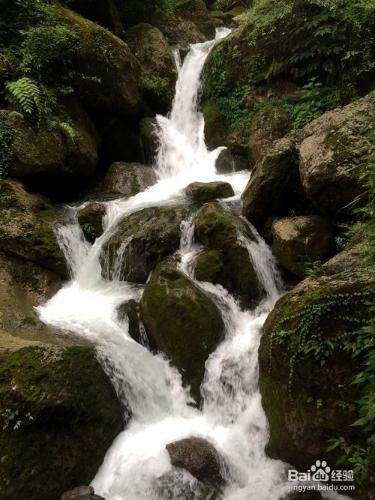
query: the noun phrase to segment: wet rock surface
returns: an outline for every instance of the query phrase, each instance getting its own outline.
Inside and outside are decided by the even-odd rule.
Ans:
[[[222,198],[227,198],[235,195],[232,187],[229,183],[223,182],[217,181],[219,182],[202,183],[204,182],[196,182],[188,185],[185,191],[186,195],[194,202],[198,204],[202,204]]]
[[[168,444],[166,448],[169,454],[173,466],[183,468],[200,481],[205,483],[209,483],[215,486],[219,486],[225,483],[224,474],[224,461],[212,444],[205,439],[197,437],[191,437]]]
[[[181,222],[187,219],[191,210],[185,206],[167,207],[151,207],[132,214],[120,223],[113,235],[104,246],[101,258],[106,276],[113,276],[117,273],[118,278],[136,283],[145,283],[150,273],[158,263],[178,250],[180,244],[181,230]]]
[[[110,167],[102,183],[102,193],[115,196],[120,195],[125,197],[129,197],[139,193],[156,182],[156,175],[154,170],[149,166],[136,163],[115,162]]]
[[[196,401],[200,402],[200,387],[205,371],[205,363],[209,356],[216,348],[224,334],[224,325],[219,310],[211,298],[193,283],[188,277],[171,265],[161,265],[152,273],[151,278],[146,287],[141,302],[141,316],[152,348],[166,354],[174,366],[179,369],[185,384],[191,386],[191,393]]]
[[[96,203],[90,203],[79,211],[77,217],[85,238],[92,244],[96,239],[102,235],[103,231],[103,218],[106,212],[106,208],[102,204],[94,202]]]

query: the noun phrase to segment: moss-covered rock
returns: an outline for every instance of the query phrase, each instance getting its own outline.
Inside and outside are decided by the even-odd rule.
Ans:
[[[187,196],[192,199],[193,202],[200,204],[204,204],[210,201],[222,198],[227,198],[235,195],[232,187],[229,183],[218,181],[216,182],[205,183],[201,182],[197,182],[189,184],[185,190]]]
[[[42,126],[38,127],[34,126],[24,119],[22,115],[16,112],[2,111],[1,116],[5,119],[13,131],[12,152],[10,164],[7,170],[8,175],[21,180],[40,192],[58,197],[74,195],[95,173],[98,163],[97,142],[97,135],[93,125],[78,101],[66,98],[62,110],[61,117],[57,117],[52,127]]]
[[[68,273],[64,256],[57,242],[54,231],[64,220],[54,207],[43,197],[27,193],[20,182],[9,180],[0,180],[0,250],[8,254],[19,257],[37,264],[43,268],[48,269],[66,278]]]
[[[275,256],[283,267],[292,273],[301,278],[305,276],[309,268],[321,263],[328,257],[333,247],[333,237],[331,224],[327,218],[320,216],[310,215],[278,219],[272,225],[272,233],[273,239],[272,250]]]
[[[174,95],[175,86],[177,78],[177,71],[174,57],[171,49],[167,41],[161,31],[156,27],[146,23],[141,23],[129,29],[125,34],[125,40],[140,64],[142,72],[141,79],[141,84],[146,102],[154,112],[164,114],[168,112],[171,106]]]
[[[103,233],[103,218],[106,212],[105,207],[99,203],[94,202],[90,203],[80,210],[77,215],[78,221],[80,225],[84,235],[87,240],[92,243]]]
[[[25,342],[16,348],[0,350],[0,450],[0,496],[5,500],[13,500],[25,498],[60,498],[61,493],[79,484],[89,484],[101,464],[107,449],[123,426],[123,413],[111,384],[99,365],[93,347],[62,347]]]
[[[353,383],[353,378],[362,368],[363,359],[352,355],[359,338],[358,330],[370,319],[370,305],[374,298],[375,283],[373,273],[358,266],[359,253],[348,249],[323,266],[316,276],[307,278],[278,301],[265,324],[259,352],[260,374],[260,385],[263,406],[270,424],[270,438],[267,449],[268,454],[304,470],[322,456],[329,462],[334,463],[338,457],[339,449],[329,450],[330,441],[343,437],[346,443],[361,443],[363,439],[363,430],[351,424],[358,419],[356,404],[360,395],[360,387]]]
[[[110,111],[116,114],[131,115],[137,115],[141,108],[141,99],[139,88],[140,67],[135,57],[125,42],[100,26],[67,9],[60,9],[66,23],[71,26],[79,32],[81,43],[75,56],[74,67],[78,71],[74,72],[73,86],[76,93],[89,107],[96,109]]]
[[[368,96],[340,109],[325,114],[304,128],[304,138],[299,148],[300,160],[300,173],[303,186],[306,193],[316,207],[324,213],[333,214],[346,212],[350,210],[349,206],[362,191],[362,187],[360,182],[359,167],[374,150],[375,118],[375,91]]]
[[[102,192],[105,194],[129,197],[134,195],[144,190],[156,182],[156,175],[154,170],[150,166],[146,166],[141,164],[133,163],[115,162],[110,167],[102,183]]]
[[[220,106],[214,100],[204,102],[202,110],[204,115],[205,125],[205,140],[206,144],[209,149],[214,149],[221,146],[226,145],[227,128],[221,116]]]
[[[192,395],[198,402],[200,398],[200,385],[203,379],[205,368],[205,363],[210,353],[214,351],[223,335],[224,327],[219,310],[209,297],[204,294],[188,277],[170,265],[161,265],[154,271],[145,289],[141,304],[141,316],[153,349],[165,353],[174,365],[181,373],[184,383],[190,385]]]
[[[294,211],[301,214],[309,205],[303,191],[299,175],[298,162],[298,152],[293,141],[287,137],[273,143],[272,147],[262,159],[257,164],[254,172],[242,196],[243,206],[243,213],[254,225],[260,229],[264,228],[265,224],[270,217],[289,215],[290,211]]]
[[[131,215],[121,222],[113,235],[104,246],[101,258],[105,275],[110,277],[116,274],[117,278],[137,283],[145,283],[149,274],[159,262],[178,250],[180,243],[181,231],[180,226],[182,221],[188,217],[190,210],[184,206],[168,207],[152,207],[144,209]]]
[[[271,106],[256,113],[251,122],[248,133],[249,135],[249,154],[251,161],[255,163],[257,161],[266,153],[274,141],[283,137],[290,129],[290,118],[287,112],[280,106]]]
[[[263,289],[259,282],[247,249],[239,240],[240,236],[254,239],[248,227],[240,220],[228,213],[217,203],[210,203],[199,212],[195,225],[195,240],[203,245],[208,249],[198,256],[194,273],[199,280],[212,282],[223,286],[238,297],[244,306],[254,305],[262,297]]]
[[[213,39],[215,35],[215,27],[212,19],[209,14],[206,6],[203,0],[177,0],[175,10],[177,14],[184,19],[190,21],[194,22],[200,31],[209,39]]]
[[[55,273],[25,259],[0,253],[0,327],[1,345],[18,341],[14,339],[9,339],[9,335],[33,341],[42,341],[52,343],[58,343],[59,339],[63,340],[61,336],[57,337],[51,329],[41,322],[34,308],[44,303],[56,293],[61,285],[61,278]],[[6,342],[4,337],[6,333]]]
[[[368,162],[374,147],[371,138],[374,132],[375,100],[375,93],[373,92],[347,106],[326,113],[301,129],[275,142],[267,153],[257,162],[254,174],[243,194],[243,214],[258,227],[262,228],[269,217],[277,216],[282,217],[291,213],[302,214],[311,211],[312,205],[317,212],[338,218],[349,215],[350,205],[362,190],[359,173],[361,164]]]

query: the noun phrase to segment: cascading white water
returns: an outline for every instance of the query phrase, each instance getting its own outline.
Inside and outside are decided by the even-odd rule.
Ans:
[[[202,412],[191,407],[188,393],[182,386],[181,377],[162,355],[154,355],[128,337],[128,323],[119,321],[116,311],[118,306],[127,300],[141,298],[143,287],[119,281],[121,263],[121,251],[117,260],[117,269],[108,270],[104,280],[99,259],[104,243],[109,239],[120,220],[132,213],[145,207],[184,201],[183,189],[192,181],[224,180],[232,183],[237,201],[248,180],[248,171],[219,176],[215,169],[215,162],[220,150],[209,152],[204,144],[204,120],[197,107],[201,71],[208,55],[217,40],[228,34],[228,30],[219,30],[215,41],[193,45],[180,68],[173,108],[169,118],[158,116],[160,148],[155,168],[160,179],[155,185],[134,197],[106,202],[105,233],[91,246],[85,241],[76,221],[58,231],[58,239],[67,259],[73,279],[46,304],[37,310],[44,322],[96,343],[99,358],[112,381],[119,397],[131,409],[132,417],[125,430],[115,440],[93,482],[96,492],[109,500],[160,500],[184,498],[199,499],[208,498],[197,481],[186,472],[172,468],[165,447],[169,442],[192,435],[205,437],[211,441],[224,458],[229,468],[229,481],[222,494],[227,500],[277,500],[286,490],[283,463],[266,458],[264,450],[267,440],[267,424],[259,395],[257,353],[262,324],[280,293],[280,281],[270,249],[254,230],[256,242],[239,235],[239,240],[247,249],[259,277],[268,295],[254,311],[243,311],[229,293],[221,287],[206,283],[196,283],[218,303],[226,328],[226,338],[208,360],[203,386],[204,404]],[[193,243],[194,216],[182,224],[181,248],[178,253],[181,269],[195,281],[191,271],[193,261],[199,250]]]

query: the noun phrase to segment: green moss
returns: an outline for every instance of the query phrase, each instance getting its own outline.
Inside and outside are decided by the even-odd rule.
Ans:
[[[70,489],[78,484],[89,484],[101,462],[108,447],[122,426],[122,412],[107,378],[103,374],[91,347],[45,347],[26,347],[17,351],[0,353],[0,389],[2,429],[0,433],[0,493],[2,498],[17,499],[26,494],[31,498],[59,498],[62,492]]]
[[[216,347],[223,333],[223,323],[219,311],[213,302],[194,285],[184,274],[172,267],[166,265],[158,267],[153,273],[150,281],[146,286],[141,305],[141,316],[153,348],[161,351],[167,355],[179,370],[185,383],[191,385],[191,392],[196,401],[200,400],[200,385],[203,379],[205,362],[210,354]]]

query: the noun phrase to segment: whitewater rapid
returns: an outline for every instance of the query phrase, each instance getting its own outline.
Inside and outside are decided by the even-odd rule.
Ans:
[[[216,172],[215,163],[221,148],[208,152],[204,139],[204,119],[198,108],[201,72],[210,49],[230,31],[221,28],[214,41],[193,45],[180,68],[173,107],[169,117],[157,116],[160,147],[155,165],[158,183],[132,198],[107,201],[103,235],[92,245],[85,241],[76,219],[77,208],[70,208],[73,223],[59,229],[58,240],[65,254],[72,278],[47,304],[38,308],[39,317],[46,323],[96,344],[99,359],[110,377],[120,399],[131,411],[132,416],[124,431],[116,438],[92,483],[96,492],[108,500],[130,500],[203,499],[210,498],[207,492],[189,473],[172,467],[165,446],[172,441],[191,436],[200,436],[209,440],[223,457],[228,467],[228,481],[219,497],[228,500],[276,500],[286,494],[285,465],[266,456],[264,451],[268,438],[268,428],[258,387],[258,351],[261,329],[267,315],[282,292],[282,285],[271,251],[253,227],[254,242],[239,233],[239,241],[246,249],[267,295],[255,310],[242,310],[234,298],[222,287],[196,281],[192,272],[193,263],[200,250],[193,240],[194,216],[183,223],[180,249],[177,253],[179,266],[201,289],[212,297],[221,311],[226,331],[225,339],[207,361],[202,391],[204,401],[202,411],[193,407],[187,390],[183,388],[180,375],[162,354],[155,355],[129,338],[127,321],[119,322],[116,307],[130,299],[140,300],[144,287],[120,281],[118,273],[113,272],[110,280],[103,278],[99,257],[103,247],[120,221],[130,214],[146,207],[186,202],[184,188],[191,182],[224,180],[233,186],[235,197],[221,202],[226,209],[237,204],[249,178],[249,171],[221,175]]]

